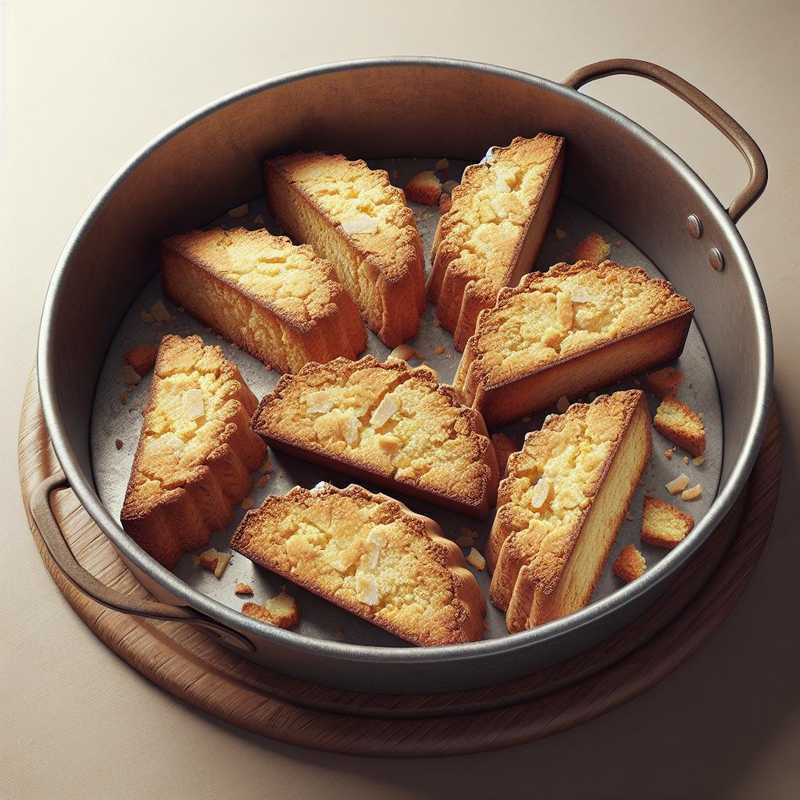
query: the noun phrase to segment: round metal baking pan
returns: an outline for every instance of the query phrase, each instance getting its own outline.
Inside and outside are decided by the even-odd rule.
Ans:
[[[423,692],[490,684],[563,659],[597,643],[643,611],[657,598],[664,579],[689,558],[733,505],[751,469],[763,427],[771,375],[771,340],[764,298],[749,255],[731,219],[701,180],[671,151],[630,120],[570,88],[511,70],[467,63],[424,59],[399,59],[328,67],[279,78],[224,99],[168,131],[130,163],[101,195],[73,234],[48,290],[40,337],[38,363],[41,398],[49,431],[69,485],[144,583],[162,599],[182,605],[175,613],[221,631],[227,640],[272,667],[328,684],[358,689]],[[716,388],[709,369],[688,370],[709,419],[719,480],[716,497],[707,484],[709,507],[690,538],[652,567],[640,582],[603,595],[580,613],[529,632],[456,647],[421,649],[398,645],[364,627],[338,635],[331,624],[297,633],[268,628],[239,614],[184,569],[169,573],[138,548],[119,527],[102,457],[103,425],[113,432],[112,416],[101,411],[109,396],[102,365],[118,363],[118,350],[133,330],[122,321],[139,312],[131,304],[152,292],[158,240],[170,233],[210,222],[230,208],[260,195],[260,163],[268,153],[315,148],[376,160],[400,155],[477,161],[489,146],[541,130],[563,134],[569,143],[561,213],[571,236],[588,224],[619,243],[619,261],[657,268],[696,304],[696,326],[686,363],[713,365]],[[710,102],[702,110],[749,154],[753,178],[731,213],[739,215],[763,187],[766,175],[755,144]],[[625,62],[626,69],[661,81],[691,101],[697,100],[669,74],[638,62]],[[709,255],[715,247],[725,262],[722,272],[709,267]],[[694,213],[703,229],[698,239],[688,231],[687,218]],[[157,608],[127,609],[167,617],[173,612],[163,604]],[[574,83],[613,71],[610,67],[579,74]],[[92,587],[108,604],[115,604],[113,594]],[[447,366],[430,360],[447,377]]]

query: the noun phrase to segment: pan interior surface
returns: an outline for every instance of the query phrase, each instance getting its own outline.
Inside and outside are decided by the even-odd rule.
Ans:
[[[218,344],[239,369],[258,399],[273,388],[280,376],[162,298],[157,262],[148,266],[155,274],[125,314],[106,356],[95,395],[91,423],[91,454],[94,480],[100,498],[112,516],[118,519],[141,425],[141,412],[146,401],[150,375],[131,389],[120,379],[125,351],[139,344],[155,344],[167,333],[200,335],[207,344]],[[700,500],[682,505],[699,522],[714,500],[721,480],[723,434],[721,404],[712,362],[697,324],[693,322],[679,366],[686,375],[680,397],[704,416],[708,445],[703,465],[685,464],[680,450],[670,460],[664,453],[671,444],[654,431],[652,458],[593,596],[593,601],[610,596],[621,585],[611,572],[612,561],[623,546],[633,543],[642,549],[649,567],[659,562],[666,552],[640,543],[641,508],[645,493],[669,499],[663,485],[681,472],[704,487]],[[560,261],[572,261],[576,245],[589,233],[598,232],[611,246],[610,258],[624,265],[643,267],[652,277],[677,277],[670,264],[662,262],[663,273],[632,243],[598,217],[562,193],[536,266],[542,270]],[[298,599],[302,620],[297,632],[310,638],[389,647],[405,646],[403,642],[295,586],[286,588]],[[174,572],[190,587],[237,611],[243,602],[233,593],[237,581],[251,584],[257,601],[276,594],[286,582],[235,554],[221,580],[195,565],[192,555],[185,555]],[[258,506],[268,494],[283,494],[295,485],[311,487],[323,479],[341,487],[352,481],[345,476],[272,451],[273,473],[266,486],[253,488],[252,497]],[[451,382],[461,355],[453,349],[451,335],[435,324],[435,307],[428,304],[418,336],[411,343],[421,360],[435,369],[443,383]],[[436,520],[450,538],[458,537],[463,527],[475,530],[482,551],[492,520],[480,521],[396,494],[409,507]],[[370,166],[388,169],[392,183],[402,187],[418,170],[434,168],[434,159],[401,159],[370,160]],[[247,216],[234,218],[227,215],[213,223],[225,227],[260,227],[260,217],[274,234],[281,232],[265,211],[262,197],[250,201]],[[438,209],[411,203],[425,245],[426,270],[430,269],[430,248],[438,216]],[[503,614],[487,602],[487,638],[507,637]],[[540,427],[544,414],[501,429],[520,447],[525,432]],[[173,317],[167,322],[145,322],[141,314],[162,299]],[[229,527],[213,536],[211,545],[224,550],[245,510],[238,509]],[[382,360],[389,351],[370,331],[367,351]],[[452,160],[448,177],[457,180],[467,162]],[[488,598],[489,575],[476,573],[484,593]],[[634,378],[603,391],[637,386]],[[654,413],[656,400],[648,398]],[[197,220],[198,228],[208,221]],[[568,398],[573,402],[588,398]]]

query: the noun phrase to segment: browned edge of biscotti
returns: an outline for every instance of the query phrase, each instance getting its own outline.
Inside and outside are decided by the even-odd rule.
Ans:
[[[287,579],[335,605],[384,629],[404,640],[419,646],[432,646],[463,643],[480,640],[484,634],[485,602],[475,578],[468,569],[461,549],[452,541],[444,537],[440,526],[433,520],[411,511],[399,501],[386,495],[373,493],[353,483],[341,490],[326,483],[321,489],[310,490],[297,486],[283,496],[269,496],[261,507],[247,512],[231,539],[231,548],[255,563]],[[366,605],[352,603],[333,597],[309,581],[300,580],[298,576],[278,569],[264,559],[251,547],[247,531],[248,526],[267,510],[269,505],[276,505],[287,499],[306,497],[313,493],[351,497],[364,503],[389,503],[398,517],[403,519],[417,535],[426,537],[431,546],[431,554],[450,574],[454,599],[460,608],[458,614],[460,625],[458,634],[445,641],[427,642],[424,636],[376,621]]]
[[[313,371],[317,365],[310,364],[294,376],[284,375],[273,390],[262,398],[252,418],[252,429],[274,448],[331,469],[336,470],[381,487],[389,489],[479,518],[485,518],[495,501],[499,479],[499,471],[494,447],[485,424],[479,412],[462,404],[451,387],[439,384],[428,370],[410,368],[404,361],[381,362],[369,355],[353,363],[352,367],[388,369],[397,373],[397,385],[404,380],[417,379],[436,385],[437,391],[445,395],[449,403],[465,412],[470,424],[470,433],[478,438],[479,444],[483,447],[482,462],[486,468],[479,496],[474,499],[436,493],[409,481],[405,481],[377,472],[369,465],[355,459],[333,458],[319,448],[283,437],[270,429],[264,418],[271,403],[278,403],[293,380],[303,378],[304,370]],[[327,365],[333,369],[337,365],[335,360]]]
[[[375,274],[377,291],[381,299],[380,319],[375,319],[374,310],[361,308],[362,317],[367,325],[376,333],[386,346],[392,348],[413,337],[418,332],[421,316],[425,308],[424,257],[421,239],[417,229],[412,210],[406,206],[408,214],[407,227],[412,233],[412,240],[405,246],[404,269],[398,274],[389,274],[382,269],[380,259],[368,255],[354,243],[351,237],[342,232],[340,224],[322,207],[312,195],[302,191],[276,163],[276,158],[264,162],[265,194],[269,208],[295,241],[304,241],[305,237],[295,220],[280,213],[273,195],[277,196],[278,186],[286,194],[293,195],[297,202],[308,208],[322,226],[328,227],[344,243],[357,267],[370,270]],[[353,162],[369,168],[363,160]],[[398,297],[399,293],[408,294],[407,298]]]
[[[512,585],[507,579],[509,571],[503,563],[511,554],[506,544],[513,532],[503,526],[499,509],[489,536],[487,551],[487,562],[493,575],[490,590],[490,599],[500,610],[512,612],[506,617],[510,632],[524,629],[534,601],[534,594],[539,591],[546,595],[553,593],[568,563],[567,558],[547,575],[534,575],[519,555],[514,564],[508,564],[509,568],[517,573]],[[649,431],[649,416],[644,393],[640,390],[626,390],[629,397],[627,411],[620,433],[605,461],[599,475],[588,491],[595,497],[599,494],[626,437],[632,428],[632,424],[637,411],[642,415]],[[569,534],[568,550],[571,555],[593,508],[593,502],[582,512]],[[602,405],[610,402],[615,395],[602,395],[590,404],[575,404],[587,409],[591,405]],[[564,415],[555,415],[544,423],[541,430],[546,430],[560,422]],[[508,477],[501,483],[500,494],[505,480],[511,480],[517,454],[511,456],[508,468]],[[633,495],[632,491],[626,502],[623,517]],[[648,437],[648,449],[645,465],[649,459],[651,445]],[[535,436],[537,432],[533,432],[528,436]],[[516,607],[511,610],[512,602]]]
[[[550,220],[559,191],[563,167],[565,143],[563,137],[539,132],[534,138],[541,136],[558,140],[555,155],[552,159],[535,199],[534,210],[527,218],[511,259],[503,277],[496,288],[498,292],[504,286],[516,284],[519,279],[533,264]],[[493,297],[484,297],[474,291],[475,280],[464,280],[454,286],[451,294],[458,297],[458,313],[454,314],[455,309],[443,309],[437,315],[442,326],[453,332],[456,349],[461,351],[472,334],[480,310],[493,305]],[[440,257],[439,249],[444,236],[443,232],[449,212],[439,217],[431,253],[432,270],[427,289],[429,300],[438,305],[443,302],[442,290],[450,261],[446,262]],[[487,169],[490,165],[479,163],[467,167],[462,178],[461,184],[471,171]],[[514,137],[508,146],[495,148],[496,154],[507,150],[524,137]]]
[[[240,384],[235,399],[238,406],[233,417],[228,422],[217,446],[208,456],[203,464],[197,465],[191,478],[182,486],[171,489],[144,510],[134,510],[130,508],[133,479],[141,467],[143,441],[140,433],[120,516],[122,527],[141,547],[167,568],[173,568],[182,554],[206,545],[213,531],[224,527],[233,515],[234,505],[249,493],[252,483],[251,472],[262,462],[266,451],[265,445],[250,429],[250,421],[258,402],[245,382],[235,364],[229,361],[218,347],[204,344],[199,336],[183,337],[166,334],[161,341],[143,415],[142,428],[154,405],[158,373],[172,340],[196,341],[201,347],[215,347],[229,368],[230,378]],[[218,469],[226,475],[226,481],[221,481],[216,473]]]
[[[479,315],[482,310],[493,307],[497,299],[497,294],[503,286],[516,286],[524,274],[530,271],[534,265],[552,217],[556,202],[559,196],[564,164],[564,142],[562,138],[557,149],[557,154],[546,175],[542,187],[536,201],[536,209],[533,214],[529,215],[523,227],[523,234],[517,244],[513,258],[501,285],[493,290],[490,297],[484,297],[481,292],[474,292],[475,281],[468,282],[464,288],[463,297],[457,323],[453,334],[455,350],[463,352],[469,339],[474,333]]]
[[[179,246],[180,236],[165,239],[161,246],[162,286],[167,297],[266,365],[284,372],[297,371],[288,362],[274,363],[276,359],[247,340],[238,329],[221,325],[177,288],[178,273],[182,271],[190,274],[193,281],[210,283],[229,293],[244,297],[259,316],[273,320],[304,353],[307,361],[325,362],[339,356],[354,358],[366,349],[366,334],[358,311],[352,299],[342,286],[339,294],[320,316],[305,321],[293,319],[268,300],[255,294],[249,287],[243,287],[226,277],[216,274],[207,260],[190,258]],[[335,283],[339,282],[334,266],[328,261],[316,256]]]

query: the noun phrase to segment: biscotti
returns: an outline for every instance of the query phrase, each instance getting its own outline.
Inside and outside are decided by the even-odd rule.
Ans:
[[[694,526],[694,518],[672,505],[657,498],[647,496],[644,501],[641,535],[642,541],[654,546],[669,549],[676,547],[690,533]]]
[[[170,335],[164,337],[159,348],[141,432],[121,514],[121,525],[147,552],[168,568],[173,567],[183,553],[206,545],[212,532],[221,528],[230,520],[234,506],[250,491],[251,473],[264,459],[265,445],[250,429],[250,420],[256,405],[255,397],[245,384],[236,366],[226,360],[218,346],[205,346],[198,336],[182,337]]]
[[[669,440],[695,457],[702,456],[705,451],[706,441],[704,424],[700,415],[685,404],[679,401],[675,397],[667,396],[658,406],[654,420],[654,428]]]
[[[459,403],[452,388],[438,384],[431,371],[424,367],[410,368],[405,362],[392,359],[381,363],[369,355],[356,362],[341,358],[322,365],[310,364],[294,376],[284,375],[273,392],[263,398],[253,418],[253,429],[274,447],[385,487],[476,516],[485,516],[494,501],[498,479],[498,469],[494,450],[480,415]]]
[[[316,255],[310,245],[294,246],[287,237],[275,236],[263,229],[250,231],[243,228],[224,230],[217,228],[204,231],[199,230],[167,239],[162,246],[162,276],[165,292],[171,299],[218,332],[266,364],[284,372],[294,372],[310,361],[324,362],[338,356],[355,357],[366,348],[366,335],[358,310],[337,276],[333,265]]]
[[[481,412],[490,428],[555,405],[559,397],[575,398],[675,358],[681,353],[694,311],[690,301],[676,293],[668,282],[649,278],[642,269],[624,267],[608,260],[599,265],[584,261],[572,265],[558,264],[545,273],[530,273],[517,287],[501,290],[494,308],[483,312],[459,364],[454,384],[466,402]]]
[[[547,228],[558,196],[563,168],[564,139],[541,133],[531,139],[515,138],[509,146],[493,149],[490,161],[466,168],[460,185],[452,191],[450,210],[440,217],[433,245],[432,258],[433,269],[429,286],[429,298],[437,304],[437,314],[442,326],[453,333],[456,348],[461,351],[472,334],[480,311],[492,307],[501,288],[516,285],[522,275],[532,268]]]
[[[650,419],[643,392],[632,390],[599,397],[590,404],[572,404],[564,414],[549,416],[541,430],[528,434],[521,451],[510,456],[507,477],[499,484],[497,513],[489,538],[487,560],[492,571],[491,600],[505,612],[509,632],[524,630],[573,613],[588,603],[651,452]]]
[[[256,563],[409,642],[425,646],[455,644],[477,640],[483,637],[485,604],[474,576],[469,572],[459,547],[444,537],[435,521],[413,513],[397,501],[353,485],[341,490],[322,483],[310,491],[297,486],[284,496],[270,496],[259,509],[248,512],[232,538],[231,547]]]
[[[281,225],[294,240],[311,244],[317,252],[335,265],[340,279],[354,300],[367,324],[388,347],[394,347],[416,334],[424,307],[424,260],[421,241],[411,210],[406,204],[402,190],[391,185],[385,170],[371,170],[364,161],[349,161],[344,156],[319,153],[298,153],[268,160],[265,165],[266,200]]]

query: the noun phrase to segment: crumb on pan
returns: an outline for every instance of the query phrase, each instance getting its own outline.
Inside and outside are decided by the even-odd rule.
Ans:
[[[214,548],[209,548],[198,555],[195,560],[197,565],[208,571],[213,573],[217,579],[220,579],[224,573],[232,557],[230,553],[223,553],[218,551]]]
[[[387,357],[387,359],[396,359],[406,361],[418,357],[418,355],[414,348],[407,344],[401,344],[394,348]]]
[[[680,369],[673,367],[666,367],[661,369],[645,374],[642,379],[646,389],[658,397],[662,399],[676,394],[684,378],[684,374]]]
[[[138,345],[127,351],[124,356],[125,361],[138,375],[142,377],[148,373],[153,367],[155,363],[158,350],[158,346],[154,345]]]
[[[442,191],[442,184],[435,172],[431,170],[425,170],[416,174],[406,185],[404,189],[406,197],[409,201],[429,205],[437,205]]]
[[[574,256],[574,261],[587,260],[599,264],[608,258],[610,251],[610,245],[598,232],[593,232],[588,235],[580,242],[575,251]]]
[[[156,322],[169,322],[172,318],[172,316],[162,300],[157,300],[150,309],[150,313]]]
[[[241,596],[252,596],[254,593],[252,587],[248,583],[242,582],[237,582],[234,591],[235,594]]]
[[[647,496],[644,501],[641,535],[642,541],[661,548],[671,549],[681,542],[694,527],[694,518],[672,505],[659,499]]]
[[[124,444],[122,440],[118,438],[115,441],[115,446],[117,450],[121,450]]]
[[[646,569],[646,561],[642,553],[633,545],[627,545],[619,554],[613,565],[613,571],[615,575],[627,583],[629,583],[642,576]]]
[[[557,240],[562,240],[566,238],[567,234],[564,229],[560,227],[556,227],[554,232]]]
[[[672,495],[679,494],[687,488],[689,483],[689,477],[684,473],[683,472],[665,485],[666,490]]]
[[[122,366],[121,375],[122,381],[129,386],[135,386],[140,382],[141,376],[130,364],[126,363]]]
[[[242,613],[250,617],[271,625],[283,628],[290,628],[296,626],[300,620],[299,609],[294,598],[287,594],[284,588],[280,594],[268,599],[262,604],[248,602],[242,605]]]
[[[438,355],[442,355],[446,352],[446,348],[443,346],[439,345],[434,348],[434,353]]]
[[[140,317],[142,321],[148,324],[154,322],[153,316],[149,310],[144,309],[140,311]]]
[[[692,459],[692,464],[696,466],[701,466],[705,461],[705,457],[704,455],[700,455],[693,458]]]
[[[227,215],[232,218],[241,218],[245,216],[249,213],[249,203],[245,203],[231,209],[227,213]]]
[[[690,488],[685,489],[681,494],[681,499],[685,501],[693,501],[698,499],[702,496],[703,488],[701,484],[697,484]]]
[[[664,451],[664,455],[667,460],[671,460],[673,457],[675,452],[675,448],[666,448]]]
[[[483,555],[472,545],[469,552],[466,557],[466,561],[476,569],[476,570],[481,571],[485,570],[486,566],[486,561]]]
[[[706,442],[704,424],[701,416],[688,406],[673,397],[666,397],[659,405],[653,422],[655,429],[673,443],[693,456],[700,456],[704,454]]]

